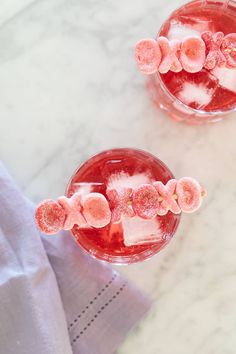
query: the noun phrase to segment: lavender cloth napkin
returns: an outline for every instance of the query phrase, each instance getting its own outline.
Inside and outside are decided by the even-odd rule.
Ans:
[[[131,327],[135,325],[150,307],[150,301],[108,265],[95,260],[81,250],[66,231],[55,236],[47,237],[40,235],[34,224],[34,205],[24,197],[0,162],[0,315],[1,319],[0,332],[0,353],[5,354],[103,354],[113,354]]]

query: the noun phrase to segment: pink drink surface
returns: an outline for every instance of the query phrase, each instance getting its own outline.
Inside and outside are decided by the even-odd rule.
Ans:
[[[166,74],[160,75],[162,80],[169,91],[183,103],[192,108],[208,112],[231,110],[236,107],[236,69],[219,68],[212,71],[203,69],[198,73],[190,73],[183,71],[176,73],[170,71]],[[222,32],[226,35],[229,33],[236,33],[236,8],[223,8],[223,3],[207,4],[202,1],[194,1],[182,7],[174,12],[168,20],[162,27],[159,35],[165,36],[171,39],[177,38],[180,39],[190,35],[200,35],[203,31]]]
[[[139,150],[127,149],[115,149],[106,151],[91,158],[76,171],[68,185],[67,191],[67,195],[70,196],[77,192],[85,193],[92,192],[102,193],[106,197],[106,193],[107,185],[118,176],[126,176],[134,178],[134,181],[147,181],[159,180],[165,183],[174,176],[169,170],[161,161],[148,153]],[[158,252],[161,249],[170,241],[178,225],[180,219],[180,215],[175,215],[170,212],[165,216],[157,216],[155,221],[151,220],[150,223],[156,222],[161,236],[157,242],[128,246],[124,245],[123,230],[122,223],[111,223],[107,226],[99,229],[89,227],[80,229],[76,226],[72,229],[72,234],[77,242],[86,250],[97,258],[116,263],[131,263],[146,259]]]

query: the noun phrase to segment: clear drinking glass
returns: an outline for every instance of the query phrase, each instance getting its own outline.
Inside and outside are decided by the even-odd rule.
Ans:
[[[227,68],[225,67],[210,71],[203,69],[200,72],[192,74],[188,73],[183,70],[178,73],[169,71],[167,74],[156,73],[148,77],[147,87],[151,94],[153,99],[157,106],[164,110],[176,121],[183,121],[192,124],[200,124],[216,122],[220,120],[228,114],[236,110],[236,68]],[[206,0],[204,1],[196,0],[186,4],[174,11],[162,26],[157,36],[164,36],[170,39],[180,39],[184,36],[193,35],[201,35],[203,31],[222,32],[226,35],[230,33],[236,33],[236,2],[231,0],[227,1],[218,0],[216,1]],[[236,62],[236,52],[233,52],[234,59]]]
[[[156,254],[168,244],[174,235],[179,223],[181,216],[169,212],[164,216],[158,216],[150,220],[141,220],[134,222],[136,218],[129,218],[128,225],[129,231],[127,231],[127,222],[123,218],[121,223],[111,223],[107,226],[99,229],[74,226],[71,233],[76,242],[86,251],[91,255],[97,258],[111,263],[122,264],[128,264],[142,261]],[[78,192],[82,193],[95,192],[101,193],[107,198],[106,192],[107,186],[111,178],[120,182],[118,183],[128,183],[131,187],[141,183],[147,183],[154,180],[158,180],[164,183],[173,178],[173,175],[166,165],[156,157],[147,152],[135,149],[127,148],[104,151],[90,158],[76,170],[68,184],[66,192],[67,197],[71,197],[74,193]],[[158,232],[161,236],[158,242],[148,243],[130,246],[125,246],[123,236],[123,232],[144,232]]]

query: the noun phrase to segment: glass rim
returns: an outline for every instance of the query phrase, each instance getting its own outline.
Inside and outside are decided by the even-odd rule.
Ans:
[[[172,94],[164,83],[161,77],[161,74],[157,71],[153,76],[158,79],[160,85],[162,89],[172,100],[177,102],[177,104],[181,106],[187,111],[190,111],[187,113],[197,114],[203,116],[210,116],[214,117],[215,116],[233,113],[236,109],[236,104],[235,102],[235,107],[229,109],[225,109],[212,111],[207,111],[199,109],[196,109],[189,106]],[[187,2],[181,6],[172,11],[171,13],[166,19],[161,26],[157,34],[156,38],[159,36],[162,29],[164,25],[169,19],[175,11],[182,8],[191,3],[199,1],[202,5],[207,6],[205,5],[213,6],[213,5],[217,6],[217,4],[221,6],[223,6],[228,3],[230,2],[226,0],[219,2],[219,3],[207,0],[193,0]],[[226,10],[229,7],[225,7]]]
[[[66,186],[65,195],[69,196],[68,195],[68,188],[74,175],[76,174],[78,170],[82,168],[86,165],[88,161],[94,158],[96,158],[105,153],[109,153],[129,150],[133,150],[133,151],[150,155],[150,156],[156,160],[158,160],[160,164],[161,164],[168,170],[169,170],[173,177],[174,179],[174,176],[172,172],[166,164],[160,159],[150,152],[140,148],[132,147],[123,147],[121,148],[117,147],[113,147],[111,148],[105,149],[95,154],[91,154],[86,160],[83,160],[79,166],[73,172]]]
[[[171,234],[171,239],[165,243],[156,251],[157,243],[151,244],[150,248],[146,249],[139,253],[131,255],[127,255],[118,256],[106,254],[103,256],[86,248],[83,244],[81,244],[80,240],[76,238],[74,234],[73,229],[69,230],[70,235],[76,243],[84,252],[88,254],[95,259],[108,263],[116,265],[126,265],[133,264],[141,262],[148,260],[166,248],[171,240],[175,235],[181,220],[182,213],[178,214],[178,218],[175,223],[174,227]],[[68,198],[69,194],[68,192],[72,181],[77,172],[87,164],[91,159],[96,158],[105,153],[119,152],[130,150],[148,155],[153,158],[166,169],[169,171],[170,175],[174,178],[174,176],[172,172],[164,162],[157,157],[151,153],[142,149],[131,147],[124,147],[122,148],[115,148],[107,149],[100,151],[100,152],[89,157],[77,167],[74,171],[69,180],[66,187],[65,194]]]

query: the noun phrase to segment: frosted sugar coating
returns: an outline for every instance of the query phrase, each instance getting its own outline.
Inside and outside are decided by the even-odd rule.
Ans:
[[[218,66],[221,67],[226,66],[229,68],[236,68],[236,33],[230,33],[225,36],[223,32],[218,32],[214,33],[208,30],[201,33],[189,32],[189,29],[181,39],[177,33],[175,39],[172,34],[169,38],[161,36],[156,39],[147,39],[141,40],[136,44],[135,51],[135,57],[139,70],[143,73],[148,75],[156,73],[158,71],[162,74],[166,74],[168,71],[179,72],[183,70],[190,73],[196,73],[202,70],[203,66],[206,70],[211,70]],[[175,27],[179,25],[176,23]]]
[[[202,200],[206,193],[195,179],[188,177],[181,178],[180,180],[172,179],[165,184],[160,181],[152,181],[138,185],[135,184],[133,188],[124,186],[123,189],[117,181],[121,178],[126,178],[118,176],[115,183],[119,189],[107,189],[106,193],[107,199],[103,194],[90,192],[82,196],[76,192],[70,199],[64,196],[58,198],[57,202],[50,200],[45,200],[38,205],[35,215],[37,224],[40,230],[49,234],[55,233],[62,229],[71,229],[76,225],[79,227],[85,227],[102,228],[112,223],[119,223],[126,218],[131,219],[135,217],[147,220],[155,219],[158,216],[166,215],[169,211],[175,214],[179,214],[182,211],[189,213],[195,211],[200,207]],[[114,185],[115,178],[108,186]],[[126,225],[127,229],[131,224],[127,221]],[[134,175],[132,181],[137,182]],[[138,223],[140,219],[135,219]]]

